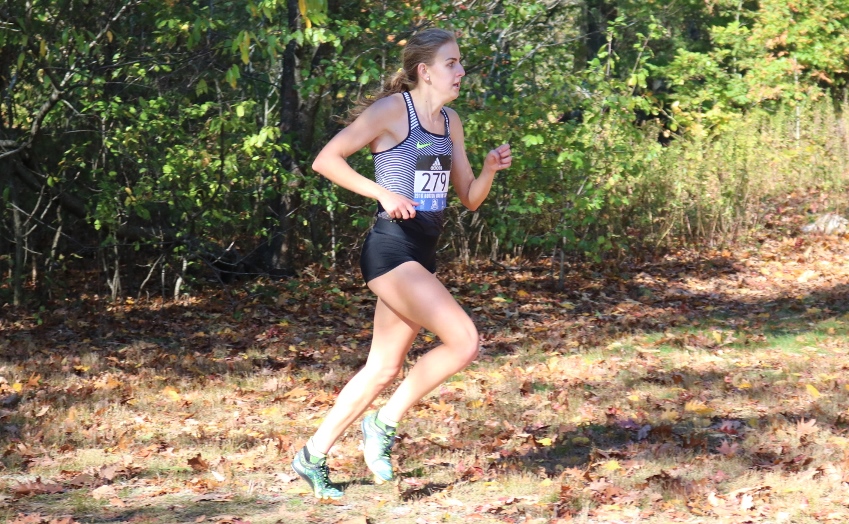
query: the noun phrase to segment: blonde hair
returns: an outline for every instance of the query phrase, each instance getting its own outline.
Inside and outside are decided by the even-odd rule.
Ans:
[[[456,42],[456,37],[453,32],[437,28],[430,28],[415,34],[409,38],[402,51],[401,58],[402,67],[386,80],[382,86],[369,97],[358,99],[349,112],[347,118],[343,121],[346,125],[351,123],[366,109],[375,102],[390,95],[412,90],[418,84],[418,65],[422,63],[432,65],[438,50],[445,44],[449,42]]]

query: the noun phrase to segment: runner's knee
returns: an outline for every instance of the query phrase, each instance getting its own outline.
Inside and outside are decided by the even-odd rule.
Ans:
[[[401,369],[401,363],[394,364],[382,362],[384,363],[367,364],[367,368],[371,377],[371,383],[381,388],[385,387],[394,381],[398,375]]]
[[[468,365],[478,357],[479,351],[479,336],[477,330],[473,324],[470,322],[465,328],[462,335],[458,337],[458,341],[454,345],[457,356],[464,360],[464,365]]]

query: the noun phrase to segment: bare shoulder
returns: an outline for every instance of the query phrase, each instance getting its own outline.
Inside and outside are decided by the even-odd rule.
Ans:
[[[367,108],[361,116],[364,120],[365,127],[363,131],[370,138],[371,148],[373,153],[384,151],[393,147],[403,141],[409,133],[409,122],[405,103],[402,94],[396,93],[380,99]]]
[[[462,122],[458,113],[453,109],[449,107],[445,106],[444,109],[449,119],[449,127],[452,133],[463,133],[463,129]]]
[[[368,115],[368,119],[378,119],[383,120],[405,114],[406,110],[405,104],[403,97],[400,93],[396,93],[377,100],[364,111],[362,115]]]

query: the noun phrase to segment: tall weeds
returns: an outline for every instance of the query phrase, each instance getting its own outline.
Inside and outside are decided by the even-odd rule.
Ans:
[[[651,206],[665,200],[665,204],[657,209],[637,207],[634,211],[655,216],[647,235],[656,245],[683,240],[704,245],[728,244],[744,238],[763,225],[764,203],[772,198],[795,191],[820,189],[836,196],[832,204],[835,211],[844,212],[847,204],[846,195],[839,195],[849,182],[849,115],[827,101],[821,101],[796,113],[795,109],[786,107],[775,111],[757,110],[739,119],[714,136],[695,134],[675,141],[656,158],[641,190],[642,203]],[[657,190],[666,191],[666,199],[658,200]]]

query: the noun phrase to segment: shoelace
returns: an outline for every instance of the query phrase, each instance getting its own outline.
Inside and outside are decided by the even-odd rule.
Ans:
[[[379,455],[383,458],[389,459],[389,456],[394,438],[394,435],[390,435],[385,433],[383,433],[381,437],[382,444],[381,455]]]
[[[318,467],[320,474],[321,480],[323,480],[326,484],[330,485],[329,474],[329,468],[327,464],[326,463]]]

